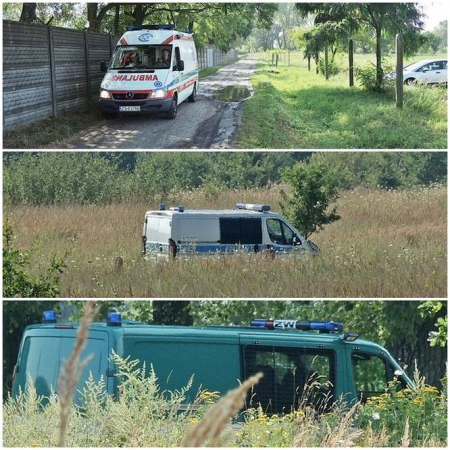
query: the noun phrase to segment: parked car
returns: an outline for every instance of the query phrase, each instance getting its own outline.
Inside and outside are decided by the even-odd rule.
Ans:
[[[273,255],[300,255],[306,253],[314,255],[319,255],[319,249],[314,243],[305,238],[283,217],[270,211],[270,205],[261,205],[237,203],[235,210],[186,210],[183,206],[172,207],[167,210],[165,205],[161,205],[159,210],[146,212],[144,220],[142,239],[143,255],[166,259],[170,256],[189,256],[195,254],[207,256],[221,254],[228,254],[238,251],[250,253],[268,252]]]
[[[383,394],[389,382],[396,378],[399,382],[399,389],[414,386],[397,362],[386,349],[375,343],[359,338],[355,333],[345,332],[342,322],[324,321],[255,319],[250,326],[207,326],[203,327],[155,326],[142,323],[124,321],[119,313],[110,313],[106,322],[91,324],[87,344],[80,358],[92,357],[83,369],[74,396],[77,403],[82,404],[81,391],[90,373],[96,382],[103,376],[108,394],[119,396],[117,370],[110,356],[113,351],[121,357],[139,361],[139,367],[153,367],[162,391],[182,389],[193,376],[193,383],[187,394],[183,409],[191,407],[200,388],[224,394],[252,375],[262,372],[264,376],[247,399],[247,407],[260,405],[268,413],[288,413],[299,405],[306,385],[310,387],[314,384],[313,395],[308,399],[317,409],[326,410],[339,398],[350,403]],[[43,323],[26,327],[22,338],[13,383],[13,397],[26,389],[31,378],[39,395],[49,396],[52,390],[58,391],[58,378],[61,368],[71,353],[79,323],[58,323],[55,311],[43,312]]]
[[[164,112],[169,118],[174,119],[177,114],[177,106],[186,99],[193,103],[196,99],[198,84],[198,68],[196,48],[193,35],[175,30],[173,25],[145,25],[139,26],[133,25],[127,27],[127,32],[122,36],[117,44],[108,67],[106,62],[102,61],[100,67],[101,71],[107,72],[101,84],[99,103],[107,117],[113,117],[120,113]]]
[[[404,67],[403,80],[405,84],[412,84],[416,83],[429,84],[447,84],[447,59],[436,59],[434,60],[422,60],[408,65]],[[396,75],[396,72],[391,72],[385,77],[389,79],[395,79]]]

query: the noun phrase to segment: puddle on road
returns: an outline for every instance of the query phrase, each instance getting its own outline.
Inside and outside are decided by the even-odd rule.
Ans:
[[[228,86],[224,88],[219,90],[218,90],[213,94],[215,98],[222,101],[229,102],[238,102],[246,99],[251,96],[251,92],[247,87],[241,86]]]

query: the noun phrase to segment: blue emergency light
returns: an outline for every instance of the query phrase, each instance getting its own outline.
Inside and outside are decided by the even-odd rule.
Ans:
[[[170,211],[179,212],[184,212],[184,206],[180,206],[176,207],[170,207]]]
[[[315,330],[323,333],[338,332],[342,332],[344,327],[342,323],[330,321],[313,321],[305,320],[301,321],[291,320],[277,320],[256,319],[252,320],[250,326],[258,328],[266,328],[270,330],[281,329],[295,329],[305,331]]]
[[[116,312],[110,312],[109,314],[108,312],[107,325],[110,326],[121,326],[122,324],[122,318],[120,313]]]
[[[52,310],[50,311],[45,311],[43,312],[42,323],[55,323],[57,322],[56,311]]]
[[[161,211],[165,211],[166,209],[166,205],[162,203],[159,205],[159,210]]]
[[[175,24],[158,24],[154,25],[127,25],[126,30],[129,31],[150,30],[174,30],[175,28]]]
[[[260,212],[266,212],[270,211],[270,206],[268,205],[249,204],[241,203],[236,203],[236,209],[250,210]]]

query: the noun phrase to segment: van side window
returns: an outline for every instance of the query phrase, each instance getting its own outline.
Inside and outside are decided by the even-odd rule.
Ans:
[[[251,345],[243,345],[244,379],[261,371],[264,376],[248,395],[246,407],[256,407],[260,405],[265,413],[288,413],[302,405],[308,405],[314,407],[317,411],[322,412],[329,409],[333,400],[335,371],[334,367],[334,354],[328,351],[290,347],[282,347]]]
[[[266,222],[269,237],[272,243],[279,245],[293,245],[293,241],[294,233],[284,222],[278,219],[268,219]]]
[[[361,353],[363,352],[353,352],[351,358],[352,362],[354,379],[358,400],[364,402],[370,397],[382,395],[388,386],[389,377],[386,363],[384,359],[376,355]]]
[[[260,218],[240,218],[220,217],[220,237],[221,235],[220,244],[249,244],[253,245],[258,244],[262,244],[262,227]]]
[[[180,49],[179,47],[175,47],[175,59],[173,65],[173,70],[176,71],[178,67],[178,63],[181,59],[180,53]]]

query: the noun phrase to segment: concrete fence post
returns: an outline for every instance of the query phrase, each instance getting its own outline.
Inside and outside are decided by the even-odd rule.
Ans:
[[[401,32],[396,35],[396,104],[397,108],[403,108],[403,89],[404,85],[403,78],[403,36]]]
[[[57,94],[56,77],[55,60],[54,47],[53,30],[51,26],[48,26],[48,38],[49,42],[50,72],[51,85],[52,105],[52,112],[54,117],[57,117],[58,113],[57,102]]]
[[[354,86],[354,42],[351,38],[349,41],[349,86],[352,87]]]
[[[90,56],[89,49],[88,34],[85,30],[84,33],[84,43],[86,71],[86,80],[87,92],[88,108],[91,108],[92,98],[91,74],[90,71]]]

